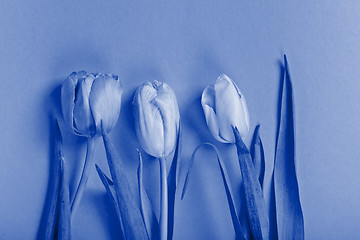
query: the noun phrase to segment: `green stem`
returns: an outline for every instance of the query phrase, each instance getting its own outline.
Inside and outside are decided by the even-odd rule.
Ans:
[[[73,216],[76,211],[81,200],[87,183],[91,168],[93,166],[94,158],[94,142],[93,138],[88,138],[87,145],[87,149],[85,161],[80,181],[73,199],[72,201],[71,208],[71,215]]]
[[[167,240],[167,233],[168,227],[167,229],[168,219],[168,193],[167,180],[166,161],[163,157],[159,159],[160,161],[160,167],[161,187],[161,195],[160,204],[161,208],[160,215],[160,239],[163,240]]]

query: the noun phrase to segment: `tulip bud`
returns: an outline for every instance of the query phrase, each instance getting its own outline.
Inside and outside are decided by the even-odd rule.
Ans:
[[[61,92],[61,98],[62,110],[65,122],[72,129],[75,134],[88,137],[91,137],[101,133],[101,127],[103,127],[104,131],[108,132],[113,128],[117,121],[120,112],[122,91],[121,84],[117,76],[109,74],[88,74],[84,71],[74,72],[63,82]]]
[[[172,89],[167,84],[155,80],[152,83],[148,82],[138,88],[135,94],[133,102],[134,107],[135,127],[137,136],[142,147],[148,154],[159,158],[166,157],[174,151],[176,144],[177,136],[179,129],[179,120],[180,118],[179,111],[175,95]]]
[[[217,80],[215,84],[206,87],[202,94],[201,102],[208,127],[212,135],[219,141],[225,143],[235,143],[235,138],[232,127],[236,127],[240,133],[240,134],[243,139],[249,133],[250,123],[248,111],[245,99],[244,97],[234,82],[226,75],[222,74]]]

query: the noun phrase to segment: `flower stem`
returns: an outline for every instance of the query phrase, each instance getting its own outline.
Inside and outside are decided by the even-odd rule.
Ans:
[[[166,161],[163,157],[159,159],[160,161],[160,167],[161,187],[161,194],[160,205],[161,209],[160,214],[160,239],[163,240],[167,240],[167,230],[168,230],[167,226],[168,222],[168,193],[167,178],[166,165]]]
[[[71,215],[73,216],[77,209],[78,205],[79,205],[84,192],[85,188],[90,172],[92,165],[93,167],[94,155],[94,141],[92,138],[88,138],[87,145],[87,149],[85,161],[80,181],[73,199],[72,201],[71,208]]]

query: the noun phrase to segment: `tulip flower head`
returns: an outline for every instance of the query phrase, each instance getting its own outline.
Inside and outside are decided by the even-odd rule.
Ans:
[[[167,84],[155,80],[155,81],[146,83],[139,87],[136,92],[133,101],[136,133],[142,148],[150,155],[160,158],[169,156],[174,151],[176,144],[180,117],[176,97],[172,89]]]
[[[248,111],[245,99],[236,85],[227,75],[223,74],[217,79],[216,83],[205,88],[202,94],[201,104],[203,109],[208,127],[212,135],[219,141],[225,143],[235,143],[235,137],[233,131],[233,127],[238,129],[242,138],[245,138],[249,131],[250,123]]]
[[[84,71],[70,73],[69,77],[63,83],[61,91],[61,98],[62,110],[65,122],[72,129],[75,134],[88,137],[92,137],[101,134],[103,126],[103,130],[107,133],[115,126],[120,112],[121,104],[122,88],[117,76],[109,74],[89,74]]]

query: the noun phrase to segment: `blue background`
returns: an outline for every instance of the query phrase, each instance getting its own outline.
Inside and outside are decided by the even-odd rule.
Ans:
[[[177,95],[182,121],[184,139],[181,171],[182,177],[193,149],[200,143],[210,141],[220,147],[232,178],[234,190],[239,189],[241,179],[233,146],[216,143],[207,129],[200,104],[201,91],[222,73],[228,74],[237,84],[246,97],[250,114],[252,130],[245,142],[250,142],[254,126],[259,122],[266,156],[265,197],[269,199],[269,181],[272,171],[278,111],[278,97],[283,53],[287,54],[294,87],[296,118],[297,171],[307,239],[354,239],[359,237],[360,157],[359,139],[360,129],[360,28],[359,1],[204,1],[57,1],[13,1],[3,0],[0,4],[0,229],[1,239],[35,239],[41,227],[51,174],[52,125],[51,115],[58,107],[58,88],[67,75],[78,70],[118,74],[123,83],[124,91],[121,115],[111,137],[126,163],[128,176],[135,183],[138,163],[136,149],[139,145],[134,130],[131,103],[135,88],[144,82],[156,79],[170,84]],[[199,152],[186,198],[177,204],[174,239],[198,239],[211,236],[212,239],[230,239],[234,235],[220,176],[212,151],[205,149]],[[72,223],[72,235],[74,239],[98,239],[115,238],[120,234],[115,227],[115,217],[100,180],[93,167],[84,197]],[[76,183],[81,169],[85,147],[85,140],[72,135],[62,122],[61,127],[64,137],[65,156],[72,169],[71,182]],[[154,206],[158,206],[158,162],[146,156],[147,180],[146,185]],[[105,172],[109,173],[102,143],[98,138],[95,151],[95,160]],[[237,192],[237,203],[241,201]],[[179,185],[184,184],[181,176]]]

